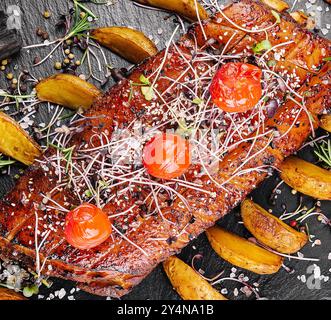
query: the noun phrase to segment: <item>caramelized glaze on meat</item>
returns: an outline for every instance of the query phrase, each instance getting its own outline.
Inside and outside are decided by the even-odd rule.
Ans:
[[[286,13],[278,25],[269,8],[255,0],[244,0],[229,5],[223,12],[208,20],[191,27],[190,31],[178,42],[136,68],[129,77],[112,88],[87,112],[79,123],[79,132],[70,137],[70,145],[75,147],[74,166],[87,165],[80,157],[87,150],[91,150],[89,162],[95,161],[93,150],[108,143],[116,130],[127,128],[138,119],[146,130],[162,124],[162,129],[179,129],[173,121],[165,125],[164,114],[168,115],[174,99],[182,94],[190,97],[190,84],[218,65],[211,59],[196,59],[207,52],[222,52],[230,56],[240,55],[238,59],[249,61],[253,44],[265,40],[265,32],[246,32],[253,28],[266,29],[270,42],[280,50],[268,52],[266,58],[274,61],[272,71],[285,79],[294,92],[291,99],[285,100],[271,119],[265,118],[263,125],[255,126],[256,118],[247,113],[233,116],[239,121],[251,117],[244,132],[246,139],[241,139],[234,134],[231,148],[227,149],[216,166],[212,176],[205,174],[201,164],[193,164],[186,176],[186,181],[200,187],[194,188],[178,184],[175,189],[179,195],[170,198],[167,192],[159,192],[160,207],[147,200],[151,191],[150,185],[134,184],[131,189],[125,181],[119,180],[105,191],[110,200],[103,203],[105,212],[110,216],[115,232],[105,243],[92,250],[81,251],[70,246],[64,239],[63,227],[66,211],[82,202],[76,194],[84,194],[84,185],[59,186],[63,180],[50,159],[56,159],[59,151],[50,149],[28,169],[16,186],[0,203],[0,253],[3,258],[18,260],[26,266],[36,269],[35,231],[38,220],[38,242],[45,240],[39,251],[40,264],[45,263],[42,273],[79,282],[83,289],[96,294],[119,297],[125,294],[144,279],[157,265],[168,257],[179,252],[183,247],[235,207],[270,174],[270,169],[278,167],[283,159],[300,148],[318,122],[317,116],[330,108],[330,86],[331,64],[322,60],[331,54],[330,42],[300,28]],[[140,82],[142,73],[157,85],[156,100],[147,102],[139,87],[131,84]],[[229,130],[231,121],[225,117],[222,124],[224,131]],[[285,98],[285,93],[279,90],[273,94],[280,101]],[[303,106],[298,96],[307,97]],[[220,137],[222,144],[225,137]],[[188,83],[186,87],[180,83]]]

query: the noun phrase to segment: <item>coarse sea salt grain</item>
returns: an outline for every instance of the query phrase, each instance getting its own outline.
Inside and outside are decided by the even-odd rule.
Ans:
[[[60,291],[59,289],[58,295],[59,299],[61,299],[66,295],[66,291],[63,287]]]
[[[237,297],[239,293],[238,289],[236,288],[235,287],[233,294],[234,292],[234,296]]]

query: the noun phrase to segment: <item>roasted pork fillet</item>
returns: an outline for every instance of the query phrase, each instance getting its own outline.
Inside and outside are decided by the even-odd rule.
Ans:
[[[187,35],[135,69],[129,77],[112,88],[81,118],[72,122],[72,126],[57,136],[54,142],[60,148],[51,148],[29,168],[13,190],[0,203],[0,253],[2,258],[17,260],[38,273],[76,281],[85,290],[96,294],[117,297],[123,296],[139,283],[161,262],[176,253],[235,207],[270,174],[285,158],[299,149],[314,129],[318,127],[318,115],[329,110],[331,93],[331,63],[323,61],[331,54],[330,42],[299,27],[285,12],[279,22],[267,6],[257,1],[245,0],[231,4],[210,19],[192,26]],[[224,112],[212,104],[208,89],[212,78],[220,66],[229,61],[243,61],[258,65],[263,71],[263,98],[253,110],[244,113],[232,114]],[[184,177],[168,182],[151,178],[136,159],[149,136],[170,129],[189,135],[195,148],[196,160]],[[113,234],[107,241],[95,249],[83,251],[71,247],[64,239],[63,230],[65,216],[71,208],[87,201],[97,204],[108,214],[113,226]],[[148,100],[141,88],[141,75],[149,79],[153,98]],[[266,34],[273,47],[260,53],[255,45],[266,39]],[[63,159],[62,148],[72,148],[73,154],[70,163]],[[210,148],[214,141],[218,147]]]

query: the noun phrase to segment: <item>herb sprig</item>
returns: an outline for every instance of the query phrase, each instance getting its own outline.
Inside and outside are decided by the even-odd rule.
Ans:
[[[2,158],[4,157],[0,156],[0,169],[3,169],[5,167],[15,163],[15,161],[13,160],[6,160]]]
[[[319,143],[315,143],[315,148],[314,152],[315,154],[319,159],[322,162],[329,168],[331,168],[331,140],[325,141],[324,139],[323,141]]]

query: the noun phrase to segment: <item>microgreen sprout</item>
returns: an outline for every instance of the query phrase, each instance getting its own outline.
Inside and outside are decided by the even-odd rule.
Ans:
[[[137,83],[130,81],[130,89],[129,102],[132,101],[133,97],[134,87],[141,87],[141,91],[147,101],[150,101],[154,99],[155,97],[155,92],[148,78],[146,78],[142,73],[139,78],[140,83]]]
[[[60,151],[63,155],[63,159],[66,161],[66,168],[65,172],[68,173],[69,171],[69,169],[72,163],[72,160],[73,152],[75,148],[75,146],[74,146],[67,148],[63,148],[51,143],[49,145],[55,148]]]
[[[276,18],[276,22],[279,24],[281,21],[280,15],[277,11],[273,10],[271,10],[272,15]]]
[[[199,98],[196,98],[192,100],[192,103],[198,105],[202,104],[203,102],[203,100]]]

